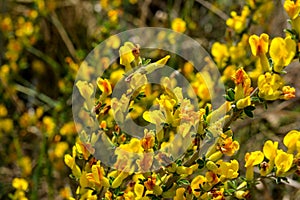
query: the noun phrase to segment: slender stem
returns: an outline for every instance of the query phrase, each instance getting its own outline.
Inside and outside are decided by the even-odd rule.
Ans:
[[[204,0],[197,0],[195,1],[199,3],[208,9],[219,17],[225,21],[229,18],[229,16],[221,10],[209,2]]]
[[[26,49],[27,51],[40,58],[46,62],[48,64],[56,71],[60,69],[60,64],[58,63],[53,59],[41,51],[37,49],[32,46],[27,46]]]
[[[45,155],[46,153],[46,145],[47,140],[46,136],[42,133],[40,133],[42,136],[42,143],[40,147],[38,161],[37,160],[37,165],[34,172],[33,177],[33,185],[31,197],[30,199],[35,200],[40,199],[38,198],[38,194],[39,188],[40,178],[42,175],[42,171],[44,160],[47,156]]]
[[[36,97],[51,107],[55,107],[57,104],[57,102],[49,97],[42,93],[38,93],[36,90],[17,84],[16,83],[15,88],[16,90],[25,94],[29,96]]]
[[[53,23],[57,29],[68,50],[72,57],[77,61],[76,56],[76,51],[74,46],[62,24],[59,20],[57,15],[54,11],[51,15],[51,19]]]

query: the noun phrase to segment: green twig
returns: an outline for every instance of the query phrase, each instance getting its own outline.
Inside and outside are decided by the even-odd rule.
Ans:
[[[72,42],[69,37],[61,22],[60,22],[56,13],[54,12],[52,13],[51,14],[51,18],[52,22],[55,26],[59,33],[67,48],[69,52],[73,59],[77,61],[76,52]]]
[[[199,3],[208,9],[219,17],[225,21],[229,18],[229,16],[221,10],[209,2],[204,0],[197,0],[195,1]]]
[[[21,92],[29,96],[35,97],[39,99],[40,100],[45,103],[52,108],[57,107],[55,106],[59,103],[42,93],[38,93],[36,90],[17,84],[16,83],[15,88],[18,92]]]
[[[46,62],[48,64],[56,71],[58,71],[61,66],[59,63],[58,63],[53,59],[41,51],[37,49],[32,46],[27,46],[26,49],[28,51],[34,55],[40,58]]]

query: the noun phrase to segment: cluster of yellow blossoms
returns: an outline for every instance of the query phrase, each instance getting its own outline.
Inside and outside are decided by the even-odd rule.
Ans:
[[[287,148],[278,149],[278,142],[266,141],[262,151],[247,152],[245,156],[245,175],[241,174],[243,169],[238,160],[230,158],[239,150],[240,144],[235,139],[230,126],[232,122],[245,115],[252,117],[256,105],[280,99],[287,100],[295,97],[295,88],[286,85],[282,76],[284,68],[299,56],[299,23],[300,1],[285,0],[284,7],[291,19],[292,29],[288,30],[286,38],[276,37],[270,40],[267,34],[248,36],[247,31],[253,20],[261,20],[259,16],[262,9],[271,7],[267,1],[249,1],[239,16],[236,12],[231,12],[231,17],[226,22],[229,32],[233,32],[236,36],[227,38],[227,43],[214,43],[211,52],[215,62],[222,73],[222,81],[227,85],[235,84],[233,88],[228,87],[226,95],[226,102],[217,109],[213,110],[210,104],[209,88],[210,79],[202,79],[203,74],[191,75],[194,69],[192,63],[186,62],[180,70],[190,82],[193,89],[199,100],[199,110],[195,112],[192,103],[182,96],[182,90],[171,77],[165,77],[161,81],[162,88],[148,83],[147,75],[168,62],[170,55],[150,64],[140,57],[139,46],[127,41],[120,49],[120,64],[124,66],[125,70],[112,72],[109,79],[98,78],[97,83],[101,95],[97,99],[97,117],[101,131],[100,135],[94,132],[86,141],[78,141],[74,147],[72,155],[65,155],[65,163],[71,168],[73,177],[78,183],[76,194],[79,199],[160,199],[164,198],[183,199],[224,199],[228,196],[233,196],[239,199],[247,199],[250,195],[250,189],[258,178],[269,177],[282,178],[294,174],[299,174],[300,166],[300,132],[295,130],[290,131],[283,139],[283,143]],[[114,160],[112,169],[100,161],[93,156],[97,140],[103,140],[104,136],[114,150]],[[154,124],[153,129],[145,129],[140,139],[129,136],[113,120],[125,125],[132,119],[141,124]],[[138,70],[128,75],[125,79],[129,86],[120,99],[110,98],[116,82],[116,77],[122,78],[121,74],[129,71],[136,66],[141,66]],[[94,89],[92,85],[85,81],[78,81],[76,85],[82,97],[87,100],[92,97]],[[185,23],[180,19],[175,19],[172,25],[176,31],[185,32]],[[206,152],[201,152],[201,144],[205,141],[211,145]],[[92,110],[95,105],[86,101],[85,110]],[[78,159],[84,161],[85,165],[80,169]],[[173,161],[171,155],[180,155]],[[187,137],[192,138],[190,143],[186,142]],[[157,110],[149,109],[152,104]],[[155,153],[163,148],[164,152]],[[206,60],[208,66],[210,61]],[[199,123],[199,127],[194,126]]]

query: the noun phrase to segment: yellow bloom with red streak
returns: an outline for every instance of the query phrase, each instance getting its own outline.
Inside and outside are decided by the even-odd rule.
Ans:
[[[112,92],[112,88],[110,83],[107,79],[103,79],[100,77],[97,78],[97,83],[98,87],[101,91],[103,93],[106,95],[110,95]]]
[[[284,8],[287,13],[291,19],[294,19],[299,16],[300,12],[300,1],[298,0],[295,1],[291,0],[285,0],[284,4]]]
[[[100,161],[98,161],[97,164],[93,165],[91,170],[93,171],[91,173],[86,173],[86,179],[87,177],[88,181],[94,184],[99,188],[103,186],[104,187],[108,187],[110,186],[109,181],[105,176],[104,168],[100,166]]]
[[[249,96],[253,89],[251,86],[251,80],[248,75],[244,70],[243,68],[239,68],[235,73],[233,77],[232,78],[236,86],[235,87],[235,100],[239,100],[244,98],[248,96]]]
[[[264,33],[259,36],[255,35],[250,36],[249,38],[249,42],[251,49],[251,51],[253,55],[259,58],[260,65],[261,65],[264,72],[269,71],[270,69],[269,61],[268,60],[266,54],[268,52],[269,42],[269,36],[266,34]]]
[[[223,135],[220,143],[218,147],[218,148],[222,153],[226,155],[231,156],[239,149],[239,143],[237,141],[233,141],[232,137],[227,137],[224,135]]]
[[[288,100],[294,98],[295,98],[295,93],[296,91],[294,87],[287,86],[283,86],[282,90],[283,94],[283,98],[284,100]]]
[[[269,42],[269,36],[266,34],[264,33],[259,36],[255,35],[251,35],[249,38],[249,42],[251,49],[252,54],[255,56],[259,56],[268,52]]]

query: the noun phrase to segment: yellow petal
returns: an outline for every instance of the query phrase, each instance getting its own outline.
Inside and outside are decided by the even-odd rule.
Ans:
[[[288,148],[288,152],[291,153],[292,153],[296,150],[297,146],[296,147],[297,142],[300,138],[300,132],[295,130],[290,131],[284,138],[283,141],[284,145]]]
[[[274,142],[273,144],[273,141],[269,140],[267,141],[266,141],[263,148],[263,152],[266,158],[270,160],[274,160],[274,159],[276,156],[276,154],[278,146],[278,142]]]

